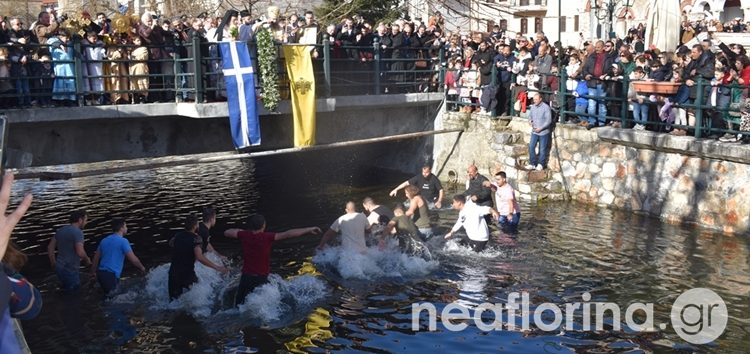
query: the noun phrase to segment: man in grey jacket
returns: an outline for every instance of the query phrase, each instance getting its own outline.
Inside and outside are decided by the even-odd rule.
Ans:
[[[527,171],[535,169],[540,171],[546,168],[547,163],[551,129],[552,125],[552,117],[550,107],[542,101],[542,96],[538,93],[533,95],[533,104],[530,108],[530,121],[532,128],[531,138],[529,146],[529,163],[526,167]],[[536,148],[539,144],[539,153],[537,157]]]

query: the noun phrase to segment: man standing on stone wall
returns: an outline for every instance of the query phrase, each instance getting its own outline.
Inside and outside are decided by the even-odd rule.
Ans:
[[[530,109],[530,123],[532,127],[531,138],[529,146],[529,163],[526,167],[527,170],[535,170],[540,171],[546,168],[550,143],[550,136],[552,124],[552,117],[550,107],[542,101],[542,97],[539,93],[533,96],[533,104]],[[536,145],[539,145],[539,152],[537,156]]]

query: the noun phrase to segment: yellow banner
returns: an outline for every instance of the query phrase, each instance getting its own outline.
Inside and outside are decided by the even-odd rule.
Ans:
[[[311,146],[315,144],[316,126],[316,110],[315,87],[315,80],[312,62],[310,52],[310,46],[285,46],[283,48],[290,85],[291,97],[294,125],[294,147],[300,147]]]

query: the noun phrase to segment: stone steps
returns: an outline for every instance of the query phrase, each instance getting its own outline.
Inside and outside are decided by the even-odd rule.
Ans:
[[[539,171],[533,170],[529,171],[524,169],[528,162],[528,146],[523,139],[523,134],[512,132],[504,132],[495,134],[495,140],[493,143],[493,150],[498,152],[498,154],[501,159],[497,164],[497,170],[504,170],[510,182],[514,187],[519,195],[519,199],[533,201],[533,202],[566,200],[566,194],[562,182],[562,176],[559,171],[547,170]],[[512,142],[509,144],[500,144],[504,142]]]

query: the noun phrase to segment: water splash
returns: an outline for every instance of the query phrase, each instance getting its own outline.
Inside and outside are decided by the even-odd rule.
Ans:
[[[326,284],[318,278],[310,275],[303,275],[284,280],[276,274],[271,274],[268,283],[257,288],[245,298],[245,302],[239,306],[239,313],[255,317],[266,323],[277,321],[290,314],[306,312],[323,299],[329,294]]]
[[[462,257],[479,258],[492,259],[504,256],[504,253],[500,250],[496,249],[489,245],[481,252],[474,252],[471,247],[463,245],[455,239],[451,239],[446,241],[442,249],[442,253],[446,255]]]
[[[352,279],[371,280],[381,278],[408,278],[425,276],[438,267],[438,262],[418,256],[402,253],[391,244],[381,251],[378,247],[370,247],[362,253],[350,251],[341,247],[331,247],[319,252],[312,258],[315,264],[325,269],[333,270],[345,279]]]

